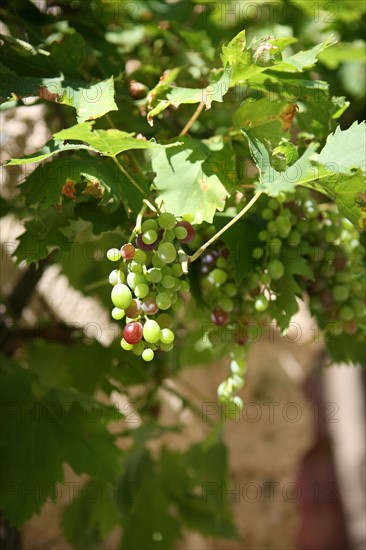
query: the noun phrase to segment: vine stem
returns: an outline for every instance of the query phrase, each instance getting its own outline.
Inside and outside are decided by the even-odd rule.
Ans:
[[[178,136],[182,136],[186,135],[193,124],[197,119],[202,111],[205,105],[204,102],[200,102],[196,110],[186,124],[183,129]]]
[[[145,197],[146,195],[144,191],[139,185],[130,175],[121,164],[115,156],[112,156],[112,160],[113,159],[115,163],[121,171],[130,181],[139,191]]]
[[[136,219],[136,223],[134,228],[129,239],[129,242],[131,242],[134,236],[140,233],[141,233],[141,228],[143,216],[148,206],[153,212],[157,212],[157,208],[155,208],[153,204],[148,200],[144,198],[142,207]]]
[[[191,263],[198,259],[207,248],[214,242],[225,232],[237,222],[254,204],[259,198],[262,194],[262,191],[256,193],[253,197],[239,213],[219,231],[210,239],[199,248],[193,255],[188,258],[189,263]]]

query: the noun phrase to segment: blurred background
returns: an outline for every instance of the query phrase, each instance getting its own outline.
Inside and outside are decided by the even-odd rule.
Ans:
[[[314,342],[314,323],[303,303],[294,321],[302,328],[301,339],[293,329],[283,338],[266,334],[252,347],[246,384],[241,393],[246,405],[241,416],[225,425],[225,439],[229,452],[230,484],[218,488],[223,500],[231,503],[241,542],[216,540],[188,531],[177,547],[182,550],[217,549],[241,549],[362,550],[366,548],[365,503],[365,376],[360,367],[340,365],[325,368],[324,346],[320,338]],[[197,2],[185,0],[126,2],[33,2],[40,15],[34,15],[31,2],[7,1],[2,8],[2,36],[17,28],[20,37],[32,32],[23,23],[28,17],[34,33],[43,31],[49,23],[46,17],[56,17],[62,33],[62,20],[82,34],[88,45],[88,71],[106,78],[118,69],[123,75],[118,92],[125,107],[110,114],[115,127],[161,138],[172,129],[152,128],[130,108],[137,94],[154,87],[165,69],[188,64],[187,85],[204,80],[209,69],[219,65],[219,47],[245,28],[249,39],[267,36],[294,36],[299,39],[298,49],[313,47],[333,33],[338,41],[337,46],[320,54],[315,77],[330,82],[333,94],[346,97],[351,104],[339,121],[344,128],[363,118],[365,102],[365,3],[361,0],[316,1],[298,0]],[[23,263],[16,265],[11,255],[24,226],[17,216],[18,198],[17,186],[24,177],[24,171],[9,167],[3,169],[1,178],[2,216],[0,222],[2,246],[1,313],[6,316],[7,306],[23,288],[25,295],[19,306],[18,324],[25,332],[20,337],[31,338],[29,331],[41,317],[87,328],[89,337],[98,339],[103,346],[110,345],[114,337],[108,311],[93,292],[81,292],[86,279],[78,280],[70,265],[44,265],[37,275]],[[222,413],[217,403],[217,388],[225,371],[225,363],[218,360],[209,366],[192,365],[166,381],[167,387],[159,390],[162,403],[158,419],[164,424],[182,423],[186,428],[183,434],[166,434],[161,441],[175,449],[183,450],[209,433],[210,425],[205,416],[217,421]],[[58,129],[74,124],[73,115],[63,106],[31,97],[4,104],[1,111],[1,161],[33,152],[43,146]],[[65,490],[56,503],[46,503],[39,516],[35,516],[18,532],[14,530],[2,535],[7,548],[22,548],[26,550],[61,550],[75,547],[64,538],[61,527],[62,508],[71,501]],[[119,548],[120,529],[115,529],[100,547],[110,549]],[[65,479],[71,483],[85,481],[65,466]],[[201,127],[197,126],[198,134],[214,124],[207,114]],[[189,107],[183,106],[176,115],[186,121]],[[196,408],[196,415],[184,404],[187,396]],[[220,123],[225,126],[229,115],[223,108]],[[95,32],[95,19],[100,22],[100,33]],[[114,394],[114,400],[124,405],[122,397]],[[100,278],[90,274],[89,284]]]

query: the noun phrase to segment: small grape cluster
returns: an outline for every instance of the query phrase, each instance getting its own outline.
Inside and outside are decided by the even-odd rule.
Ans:
[[[162,212],[156,218],[146,218],[138,229],[135,244],[130,242],[123,245],[121,249],[113,248],[107,251],[107,258],[114,262],[120,262],[119,267],[110,273],[109,282],[113,286],[111,297],[113,303],[112,318],[124,321],[123,335],[121,347],[132,352],[148,362],[152,360],[156,351],[168,351],[172,349],[175,336],[172,330],[173,320],[170,311],[178,311],[185,305],[181,294],[189,291],[189,283],[183,278],[188,258],[181,245],[192,242],[196,233],[191,223],[193,217],[187,213],[180,221],[170,212]]]
[[[252,247],[244,252],[250,255],[249,267],[237,283],[235,276],[235,256],[221,242],[216,250],[211,250],[202,255],[200,268],[203,299],[209,305],[211,320],[218,330],[211,330],[210,337],[213,344],[224,343],[229,346],[231,358],[230,367],[231,375],[218,388],[219,399],[226,403],[235,403],[240,407],[240,399],[232,393],[243,386],[246,367],[246,356],[249,342],[258,334],[258,328],[265,323],[282,315],[282,306],[278,305],[279,296],[287,291],[286,276],[293,276],[300,292],[309,296],[310,308],[323,330],[329,322],[337,323],[338,334],[345,333],[362,339],[362,322],[365,318],[365,281],[362,263],[365,253],[364,247],[360,245],[358,232],[348,220],[341,218],[332,205],[327,204],[319,205],[308,189],[299,189],[284,201],[273,198],[264,197],[251,209],[252,223],[258,224],[258,231]],[[224,335],[219,329],[225,325]]]

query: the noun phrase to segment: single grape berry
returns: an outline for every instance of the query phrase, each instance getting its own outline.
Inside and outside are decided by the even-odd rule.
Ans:
[[[174,262],[175,259],[177,254],[176,250],[173,244],[169,242],[163,242],[159,244],[158,251],[158,255],[161,261],[167,264]]]
[[[120,260],[121,258],[121,251],[116,248],[112,248],[108,250],[106,255],[109,260],[115,262]]]
[[[158,239],[154,242],[151,244],[149,244],[145,243],[142,237],[142,234],[139,234],[136,238],[136,244],[139,249],[146,252],[151,251],[155,249],[158,243],[159,239]]]
[[[141,341],[143,334],[143,328],[141,323],[139,322],[133,322],[135,321],[128,323],[124,328],[123,333],[123,337],[126,342],[130,344],[136,344]]]
[[[146,297],[148,298],[145,298],[141,305],[141,308],[144,314],[149,315],[155,315],[159,310],[158,306],[157,306],[155,298],[151,297]]]
[[[133,299],[132,300],[129,306],[125,309],[125,313],[127,317],[132,318],[137,318],[139,315],[141,311],[141,304],[139,300]]]
[[[161,330],[161,334],[160,338],[162,343],[167,344],[171,344],[174,340],[175,337],[173,331],[168,328],[164,328]]]
[[[175,216],[170,213],[167,212],[160,214],[158,218],[158,222],[159,226],[163,229],[174,229],[176,222]]]
[[[276,280],[281,279],[285,272],[285,270],[284,266],[282,262],[276,259],[272,259],[268,264],[268,271],[272,279]]]
[[[259,312],[263,312],[266,311],[269,305],[269,302],[267,298],[263,295],[259,295],[256,299],[254,305],[255,309]]]
[[[154,357],[154,351],[150,348],[146,348],[142,353],[142,359],[147,362],[151,362]]]
[[[195,235],[195,231],[193,227],[188,221],[183,220],[178,222],[177,223],[175,227],[177,228],[181,227],[186,229],[187,233],[185,237],[183,238],[177,236],[177,237],[183,244],[187,244],[192,242],[194,239]]]
[[[220,308],[218,307],[213,310],[211,314],[211,318],[212,322],[219,326],[222,326],[228,323],[229,319],[229,313],[225,312]]]
[[[111,294],[111,298],[114,305],[115,306],[121,309],[127,308],[130,304],[132,300],[132,294],[130,290],[127,285],[123,284],[118,284],[113,287]]]
[[[149,319],[144,325],[143,330],[143,335],[145,340],[150,343],[154,343],[158,342],[161,336],[161,330],[159,325],[156,321],[152,320]]]
[[[134,257],[135,253],[135,247],[130,243],[126,243],[128,244],[124,244],[121,249],[121,255],[123,259],[128,260],[132,259]]]

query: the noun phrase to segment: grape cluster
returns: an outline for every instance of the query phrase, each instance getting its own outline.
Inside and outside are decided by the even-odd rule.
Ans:
[[[279,320],[284,313],[282,296],[293,289],[287,289],[287,281],[293,277],[299,291],[299,297],[309,296],[310,309],[317,320],[321,329],[326,329],[329,323],[337,324],[338,334],[346,333],[361,341],[363,334],[362,322],[365,318],[365,281],[362,263],[365,253],[364,247],[360,245],[358,233],[347,219],[342,219],[330,203],[318,204],[308,189],[297,189],[292,196],[281,199],[262,197],[251,210],[250,222],[258,226],[257,236],[245,252],[244,271],[238,278],[236,254],[230,254],[224,244],[220,243],[217,249],[206,252],[200,259],[201,287],[205,302],[209,305],[211,322],[218,328],[211,330],[210,337],[213,345],[223,343],[228,346],[231,355],[230,376],[218,388],[219,399],[226,403],[231,402],[240,406],[240,400],[233,392],[242,387],[246,366],[246,354],[250,342],[258,333],[258,329],[272,319]]]
[[[181,246],[193,241],[196,232],[190,222],[194,218],[187,213],[179,221],[172,213],[162,212],[155,218],[144,219],[137,233],[135,243],[126,243],[120,249],[114,248],[107,251],[107,258],[114,262],[120,262],[119,267],[110,273],[109,282],[113,286],[111,297],[113,304],[112,317],[116,320],[123,320],[124,324],[121,347],[137,355],[141,355],[143,360],[150,362],[157,350],[168,351],[172,349],[175,335],[172,330],[173,320],[170,311],[177,312],[185,305],[181,294],[189,291],[189,284],[184,278],[184,268],[188,258]]]

